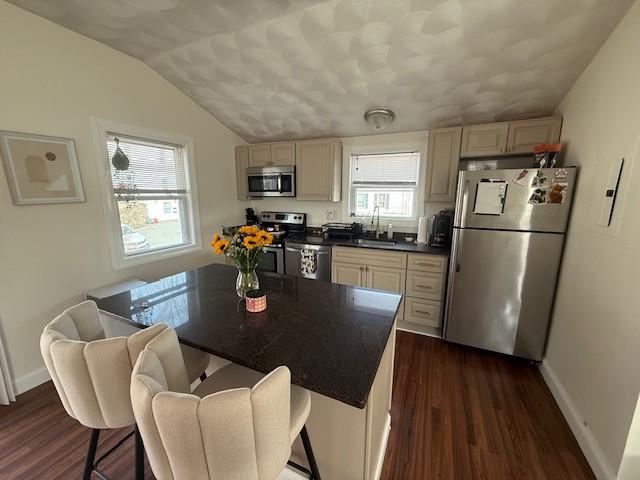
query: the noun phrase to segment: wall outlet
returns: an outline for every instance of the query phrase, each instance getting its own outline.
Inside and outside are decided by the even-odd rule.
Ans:
[[[337,210],[335,209],[328,209],[327,212],[327,220],[330,221],[335,221],[337,217]]]

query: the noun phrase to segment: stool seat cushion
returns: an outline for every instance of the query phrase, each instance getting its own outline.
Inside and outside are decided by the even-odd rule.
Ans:
[[[258,372],[236,364],[230,364],[215,372],[195,388],[193,394],[201,398],[211,394],[226,390],[241,388],[252,388],[266,376]],[[303,388],[291,384],[290,419],[290,442],[292,443],[299,434],[309,415],[311,406],[310,392]]]
[[[183,344],[180,345],[189,381],[191,383],[199,379],[208,367],[210,359],[210,355],[205,352]]]

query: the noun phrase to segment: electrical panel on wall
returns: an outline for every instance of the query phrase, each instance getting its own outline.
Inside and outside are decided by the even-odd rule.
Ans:
[[[620,158],[613,161],[605,189],[602,193],[603,197],[600,212],[597,223],[600,225],[607,227],[611,225],[614,209],[622,175],[624,163],[624,158]]]

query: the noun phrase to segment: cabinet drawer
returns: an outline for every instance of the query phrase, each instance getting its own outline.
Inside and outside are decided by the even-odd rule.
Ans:
[[[442,302],[432,301],[407,297],[405,298],[404,313],[404,321],[416,324],[438,328],[441,328]]]
[[[408,271],[407,276],[406,292],[407,296],[418,297],[416,298],[438,301],[443,300],[445,277],[443,274],[418,272],[414,271]]]
[[[354,263],[362,265],[366,265],[386,267],[406,268],[407,262],[407,254],[373,249],[353,247],[333,247],[332,252],[332,261],[348,263]]]
[[[422,272],[441,273],[445,273],[447,269],[448,257],[437,255],[415,254],[408,254],[408,270],[417,270]]]

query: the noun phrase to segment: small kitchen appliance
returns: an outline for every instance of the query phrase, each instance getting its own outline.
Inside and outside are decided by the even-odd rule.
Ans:
[[[271,167],[251,167],[247,168],[248,195],[251,197],[295,197],[295,166],[273,166]]]
[[[448,247],[450,244],[453,225],[453,218],[454,210],[442,210],[437,214],[430,217],[428,223],[428,242],[430,246],[437,247]]]

